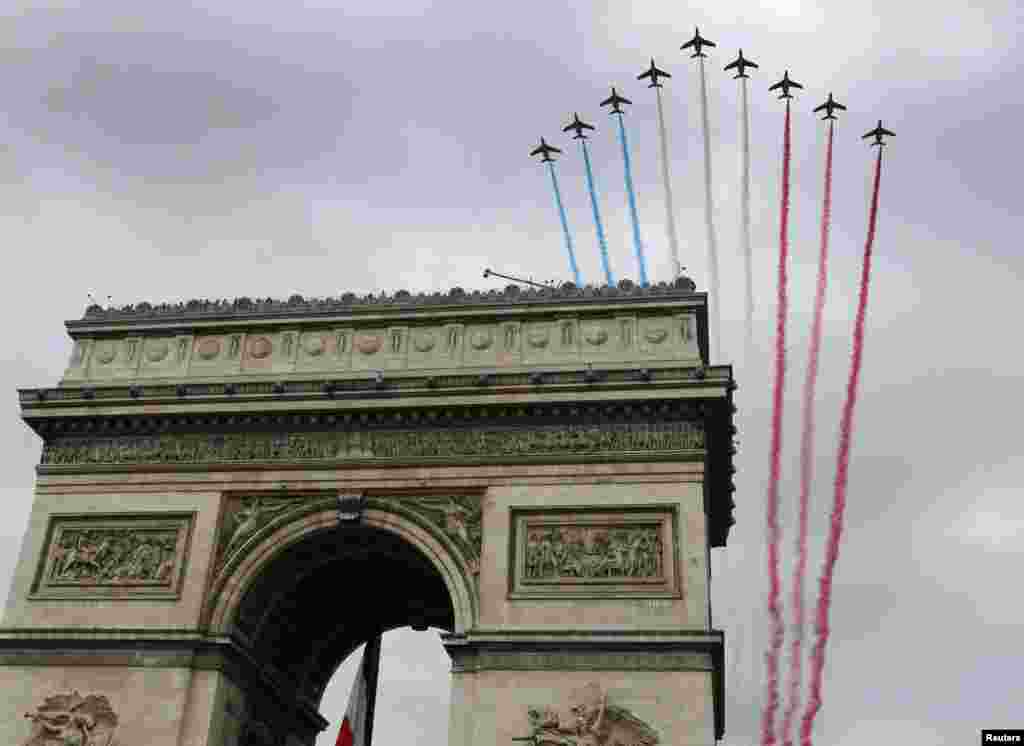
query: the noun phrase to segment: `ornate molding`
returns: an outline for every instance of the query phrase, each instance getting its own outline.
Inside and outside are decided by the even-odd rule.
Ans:
[[[593,286],[579,287],[569,281],[558,287],[536,289],[510,285],[503,290],[475,291],[468,292],[458,287],[446,292],[412,294],[404,289],[394,293],[362,296],[346,293],[336,298],[307,298],[295,294],[287,300],[261,299],[242,297],[231,300],[193,300],[177,304],[145,302],[105,309],[98,305],[88,306],[82,321],[135,320],[200,317],[240,317],[262,315],[344,313],[359,309],[373,309],[383,307],[421,307],[459,305],[541,303],[612,298],[689,298],[696,290],[696,284],[688,278],[682,277],[670,284],[664,282],[642,288],[629,280],[621,280],[617,286]]]
[[[52,517],[30,599],[142,598],[175,599],[179,597],[186,564],[188,546],[194,517],[192,513],[145,516],[94,516],[84,515]]]
[[[459,673],[485,671],[709,671],[713,669],[711,654],[698,652],[665,652],[654,650],[647,652],[578,652],[556,651],[492,651],[484,650],[471,655],[453,654],[452,672]]]
[[[705,433],[699,424],[688,422],[651,422],[647,423],[539,425],[531,428],[502,427],[426,430],[364,430],[293,433],[168,434],[145,436],[58,438],[45,443],[41,459],[42,466],[67,466],[273,462],[358,461],[390,461],[483,458],[525,458],[539,456],[593,455],[614,453],[635,454],[642,460],[654,454],[703,450]]]

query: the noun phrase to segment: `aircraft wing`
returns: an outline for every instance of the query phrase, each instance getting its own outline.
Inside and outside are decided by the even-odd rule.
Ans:
[[[649,70],[638,76],[637,80],[643,80],[641,79],[652,77],[654,76],[654,72],[653,68]]]
[[[696,39],[693,39],[683,44],[680,48],[682,51],[682,49],[686,49],[693,46],[695,43]]]
[[[775,90],[783,86],[785,82],[781,81],[777,83],[772,85],[768,90],[771,91]]]
[[[622,97],[619,97],[619,102],[622,103],[628,104],[632,104],[633,103],[629,100]]]
[[[705,39],[701,39],[701,41],[702,45],[711,47],[715,47],[717,45],[713,42]]]
[[[829,106],[827,102],[821,105],[820,105],[812,110],[812,114],[820,111],[827,110]],[[834,104],[833,104],[835,106],[839,106]]]
[[[886,129],[882,128],[878,128],[879,133],[885,135],[891,136],[895,136],[895,133]]]
[[[833,102],[833,107],[837,109],[843,110],[847,110],[847,107],[841,104]]]
[[[726,71],[738,67],[740,64],[740,60],[737,60],[727,65],[723,68]]]
[[[803,89],[804,87],[803,85],[793,81],[789,81],[789,85],[794,88]]]

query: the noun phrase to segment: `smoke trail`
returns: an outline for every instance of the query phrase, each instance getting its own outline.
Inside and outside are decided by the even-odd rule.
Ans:
[[[744,270],[745,282],[745,360],[749,366],[752,359],[753,343],[752,321],[753,313],[752,253],[751,244],[750,172],[750,154],[748,90],[748,78],[744,77],[741,81],[742,87],[741,137],[742,153],[741,204],[741,240],[745,266]]]
[[[802,647],[804,635],[804,582],[807,560],[808,508],[813,473],[814,403],[822,329],[822,321],[827,281],[827,267],[832,188],[832,166],[834,122],[829,120],[825,164],[823,208],[822,212],[818,274],[808,362],[803,399],[803,415],[800,460],[800,484],[798,537],[796,543],[797,560],[793,575],[792,598],[792,626],[794,638],[791,644],[791,661],[788,702],[783,723],[782,740],[784,746],[792,746],[792,726],[799,705],[802,674]]]
[[[645,287],[649,285],[639,228],[639,224],[634,187],[632,179],[631,164],[625,127],[622,114],[618,113],[618,118],[620,138],[624,161],[625,179],[631,213],[634,242],[640,275],[640,286]]]
[[[830,632],[828,624],[831,598],[831,586],[841,538],[845,505],[851,435],[863,351],[864,331],[872,252],[876,229],[882,156],[882,150],[880,146],[875,166],[873,190],[870,207],[868,232],[865,247],[860,289],[853,339],[852,359],[846,399],[842,413],[830,528],[826,548],[826,556],[819,582],[819,595],[816,611],[816,639],[812,650],[810,692],[801,727],[801,746],[811,746],[811,733],[815,716],[821,707],[821,688],[826,648]]]
[[[669,170],[669,154],[667,136],[661,92],[661,87],[656,87],[657,105],[661,151],[662,175],[666,199],[666,224],[672,255],[674,280],[682,275],[682,267],[680,261],[678,240],[675,222],[674,207]]]
[[[707,92],[704,59],[699,57],[702,124],[704,153],[705,219],[707,234],[711,289],[710,300],[713,327],[712,334],[713,346],[709,353],[709,360],[713,354],[721,356],[720,341],[720,328],[721,324],[717,240],[713,222],[712,180]]]
[[[781,467],[783,397],[785,373],[785,328],[787,313],[787,281],[786,266],[788,255],[788,228],[790,184],[791,137],[790,106],[787,99],[784,132],[783,161],[780,219],[780,247],[778,277],[775,358],[775,380],[773,394],[773,411],[771,428],[770,471],[767,499],[768,566],[770,582],[768,605],[770,628],[770,646],[766,653],[767,683],[766,700],[762,715],[761,746],[772,746],[776,743],[774,722],[778,703],[778,660],[783,641],[784,631],[779,597],[780,593],[779,560],[778,489]]]
[[[607,245],[600,214],[592,170],[586,140],[581,138],[581,143],[585,166],[588,187],[601,255],[602,265],[608,286],[614,286],[614,280],[610,265]]]
[[[553,162],[548,161],[549,169],[556,202],[562,225],[570,264],[570,268],[573,274],[575,283],[578,288],[582,286],[579,270],[576,261],[571,234],[568,225],[566,213],[561,198]]]

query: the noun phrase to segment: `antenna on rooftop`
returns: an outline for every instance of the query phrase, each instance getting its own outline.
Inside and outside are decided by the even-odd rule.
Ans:
[[[498,273],[486,268],[483,273],[483,277],[486,279],[493,275],[494,276],[509,280],[515,282],[541,288],[550,288],[554,286],[554,281],[550,281],[545,284],[537,283],[532,281]]]

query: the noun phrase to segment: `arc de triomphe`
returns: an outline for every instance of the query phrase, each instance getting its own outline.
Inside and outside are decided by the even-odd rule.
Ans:
[[[375,634],[401,626],[438,627],[452,661],[450,745],[513,744],[709,746],[724,730],[723,633],[711,628],[709,550],[725,545],[732,518],[732,368],[707,364],[707,299],[685,277],[671,285],[500,291],[314,300],[209,302],[87,310],[83,319],[66,323],[74,351],[60,385],[19,391],[23,419],[44,441],[33,504],[0,634],[0,743],[36,746],[310,746],[327,723],[317,710],[324,688],[343,659]]]

